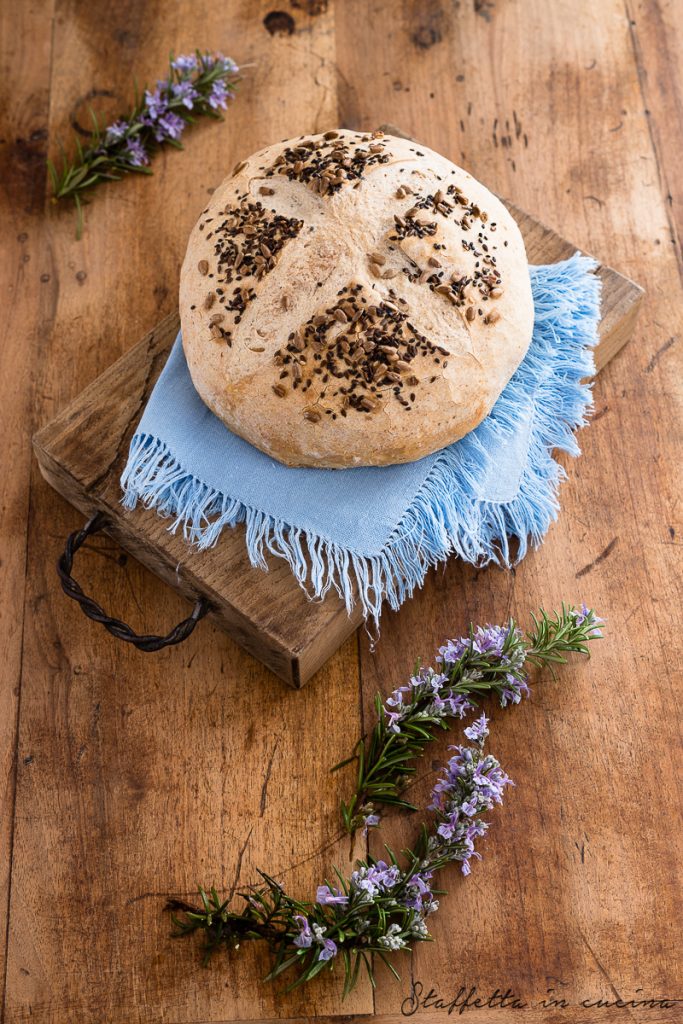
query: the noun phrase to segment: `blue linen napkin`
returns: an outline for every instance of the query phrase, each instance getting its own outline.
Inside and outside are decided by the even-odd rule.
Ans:
[[[359,598],[365,615],[377,624],[384,599],[395,609],[421,584],[428,568],[454,553],[471,563],[510,562],[510,540],[517,540],[516,560],[523,558],[530,542],[539,543],[558,511],[557,489],[565,473],[552,456],[553,449],[580,454],[573,431],[584,424],[591,402],[589,378],[594,372],[592,350],[597,340],[600,286],[593,259],[577,254],[566,262],[530,268],[535,310],[533,338],[528,353],[487,418],[461,441],[416,462],[397,466],[339,470],[287,468],[230,432],[208,409],[193,388],[179,334],[131,442],[128,461],[121,479],[127,509],[140,502],[171,518],[170,531],[182,529],[185,540],[203,550],[217,543],[222,529],[245,521],[247,550],[252,564],[266,569],[266,552],[285,558],[311,597],[322,598],[333,586],[344,599],[349,610]]]

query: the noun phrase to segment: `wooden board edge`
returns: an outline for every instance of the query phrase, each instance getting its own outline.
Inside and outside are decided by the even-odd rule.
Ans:
[[[634,331],[636,322],[645,294],[645,289],[626,276],[606,265],[600,265],[596,272],[604,285],[607,280],[611,280],[611,288],[619,294],[618,300],[609,309],[602,312],[599,328],[600,339],[595,351],[596,375],[601,372],[631,339]]]
[[[67,424],[74,416],[74,412],[86,404],[89,397],[96,389],[102,377],[106,375],[115,373],[117,368],[126,361],[131,358],[131,354],[136,350],[143,347],[153,347],[159,334],[166,331],[173,325],[177,324],[177,330],[180,326],[180,320],[178,310],[168,314],[159,321],[149,330],[129,349],[97,376],[81,391],[59,412],[35,432],[32,438],[32,444],[35,452],[47,450],[52,434],[63,425]]]
[[[119,527],[117,516],[121,510],[114,510],[109,502],[85,489],[83,484],[53,459],[48,449],[41,444],[40,435],[33,438],[33,447],[41,474],[48,484],[87,518],[99,510],[108,516],[108,523],[104,531],[133,557],[167,584],[177,590],[193,604],[201,594],[213,605],[209,616],[244,649],[291,687],[297,689],[303,687],[362,623],[362,611],[357,603],[349,616],[342,603],[311,641],[291,651],[274,635],[261,626],[256,637],[253,624],[243,613],[207,588],[206,584],[166,554],[162,548],[151,549],[147,540],[135,523],[135,517],[128,514]],[[140,509],[140,514],[154,516],[154,512]]]
[[[41,446],[40,439],[36,434],[33,445],[41,474],[48,484],[87,518],[99,511],[104,513],[108,520],[104,532],[113,538],[121,547],[169,586],[178,591],[188,600],[194,603],[199,595],[204,597],[213,605],[208,615],[243,648],[289,685],[297,689],[307,681],[295,658],[273,637],[261,631],[257,638],[253,638],[253,624],[235,608],[228,606],[223,598],[219,607],[219,597],[208,590],[205,583],[199,581],[188,571],[167,556],[163,548],[151,549],[131,516],[126,518],[119,527],[114,511],[107,502],[86,491],[81,483],[52,458],[48,450]]]

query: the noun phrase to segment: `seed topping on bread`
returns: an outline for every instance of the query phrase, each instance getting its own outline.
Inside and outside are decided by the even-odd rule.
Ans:
[[[279,373],[279,381],[272,389],[280,397],[286,397],[289,389],[311,391],[312,405],[303,412],[306,419],[316,421],[311,413],[345,417],[351,411],[367,414],[379,409],[387,399],[396,401],[408,411],[412,408],[421,379],[415,374],[419,363],[423,378],[425,374],[423,356],[436,366],[447,367],[448,350],[432,342],[410,322],[407,303],[390,292],[394,299],[379,299],[357,282],[340,290],[336,303],[310,319],[297,330],[290,333],[287,344],[276,351],[273,361]]]
[[[274,268],[279,254],[287,241],[297,236],[303,226],[303,220],[285,217],[265,208],[260,201],[251,201],[243,194],[238,204],[223,211],[224,219],[217,223],[211,218],[211,229],[205,238],[214,240],[213,247],[216,260],[216,274],[208,274],[208,261],[201,261],[200,273],[216,281],[214,292],[210,290],[204,303],[205,310],[211,308],[216,300],[228,311],[237,313],[233,322],[238,325],[246,306],[256,295],[253,285]]]
[[[355,136],[364,146],[351,146],[334,131],[330,131],[317,138],[301,137],[295,146],[287,147],[264,172],[266,176],[284,175],[291,181],[301,181],[323,197],[339,191],[345,184],[359,185],[365,171],[370,165],[387,163],[390,158],[381,131]]]

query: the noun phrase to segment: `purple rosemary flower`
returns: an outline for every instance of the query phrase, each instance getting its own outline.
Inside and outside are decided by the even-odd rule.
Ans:
[[[320,952],[318,958],[319,961],[328,961],[337,955],[338,949],[336,943],[331,939],[325,939],[323,942],[323,947]]]
[[[149,158],[148,154],[140,140],[136,138],[128,138],[126,141],[125,151],[124,151],[129,163],[133,166],[143,166],[149,164]]]
[[[437,663],[455,664],[469,648],[469,641],[465,639],[447,640],[444,645],[439,648],[439,652],[436,658]]]
[[[374,813],[366,813],[362,819],[363,827],[363,834],[367,836],[368,828],[377,827],[380,823],[380,816]]]
[[[579,609],[572,609],[572,613],[576,626],[580,627],[586,624],[590,627],[590,631],[587,635],[588,639],[594,639],[601,638],[602,634],[599,627],[604,624],[604,620],[596,615],[584,602]]]
[[[395,734],[400,734],[400,727],[399,723],[402,717],[399,712],[394,712],[388,711],[386,715],[387,724],[389,731]]]
[[[171,139],[178,139],[184,130],[186,123],[183,118],[171,111],[166,111],[158,120],[154,128],[155,137],[158,142],[162,142]]]
[[[489,733],[488,726],[488,720],[483,713],[472,725],[464,729],[464,733],[467,738],[474,742],[477,742],[481,741],[487,737]]]
[[[574,617],[577,625],[582,625],[590,613],[590,610],[587,605],[583,602],[580,609],[575,609],[574,613]]]
[[[180,101],[188,110],[192,110],[194,103],[198,99],[199,94],[191,81],[185,79],[172,85],[171,88],[173,98]]]
[[[348,903],[348,898],[338,889],[331,890],[328,885],[322,885],[317,888],[316,902],[322,905],[343,905]]]
[[[219,52],[215,54],[214,61],[214,66],[220,64],[223,74],[236,75],[239,71],[239,67],[232,59],[223,55],[223,54]]]
[[[469,800],[465,800],[462,804],[461,809],[462,814],[468,817],[473,817],[477,813],[478,807],[478,803],[475,797],[473,797]]]
[[[367,877],[369,881],[380,889],[387,890],[395,886],[400,877],[400,869],[395,865],[390,866],[381,860],[367,869]]]
[[[188,74],[196,70],[198,65],[196,56],[193,54],[191,55],[181,55],[171,61],[171,67],[175,70],[180,72],[183,74]]]
[[[311,947],[313,940],[313,936],[308,919],[302,915],[295,915],[293,919],[300,928],[299,934],[294,938],[293,943],[297,948],[304,949]]]
[[[400,878],[400,870],[396,865],[388,866],[384,861],[380,860],[373,865],[361,867],[351,875],[351,888],[373,898],[380,892],[385,892],[395,886]]]
[[[520,703],[521,699],[530,695],[530,690],[525,676],[520,679],[509,672],[506,676],[506,685],[503,686],[500,692],[500,704],[504,708],[511,704],[516,704]]]
[[[119,119],[111,125],[107,127],[105,134],[105,145],[121,139],[129,128],[128,124],[125,120]]]
[[[503,650],[510,634],[510,628],[506,626],[487,625],[486,627],[479,626],[474,632],[471,640],[467,637],[462,637],[456,640],[449,640],[439,649],[439,653],[436,659],[438,663],[454,664],[462,658],[470,650],[477,654],[488,654],[500,658],[504,657]],[[515,629],[512,636],[517,640],[521,638],[521,632]]]
[[[227,105],[227,99],[229,95],[228,90],[224,82],[219,79],[214,82],[210,92],[207,97],[207,101],[213,110],[219,108],[225,109]]]
[[[145,103],[144,110],[141,120],[146,124],[152,124],[168,110],[168,83],[159,81],[156,88],[152,94],[149,90],[145,90]]]
[[[432,877],[432,871],[421,872],[417,872],[412,876],[406,884],[405,892],[400,899],[400,903],[407,908],[422,912],[433,904],[432,894],[429,883]]]

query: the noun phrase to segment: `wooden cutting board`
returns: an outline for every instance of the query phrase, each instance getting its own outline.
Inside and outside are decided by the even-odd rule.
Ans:
[[[179,329],[179,317],[177,312],[166,317],[125,355],[82,392],[62,413],[37,433],[32,441],[44,478],[87,517],[99,510],[107,515],[107,531],[131,554],[192,601],[201,595],[211,603],[213,619],[241,645],[291,686],[302,687],[363,620],[357,606],[349,617],[342,601],[334,594],[319,602],[310,602],[283,559],[270,558],[268,573],[253,568],[248,561],[242,526],[224,531],[216,548],[199,553],[168,531],[168,523],[151,510],[123,510],[119,480],[127,458],[129,443]],[[599,372],[630,338],[643,291],[639,286],[605,265],[597,271],[602,283],[602,314],[596,364]],[[578,248],[508,202],[506,204],[522,231],[530,264],[549,264],[570,257]],[[151,631],[161,628],[150,608],[145,626]]]

